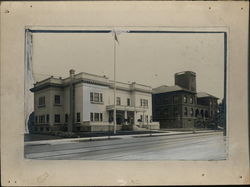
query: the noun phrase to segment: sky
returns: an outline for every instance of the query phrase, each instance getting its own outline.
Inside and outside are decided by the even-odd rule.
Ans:
[[[174,86],[174,74],[181,71],[192,71],[196,72],[197,91],[201,91],[209,93],[221,99],[223,98],[224,72],[224,42],[223,34],[219,33],[215,34],[203,33],[174,33],[148,34],[123,33],[117,36],[120,44],[116,43],[116,63],[117,81],[128,83],[131,82],[148,85],[154,88],[163,85]],[[33,70],[36,81],[39,81],[52,75],[56,76],[67,77],[70,69],[75,69],[76,73],[85,72],[100,75],[105,75],[113,81],[114,63],[114,40],[111,33],[33,33]]]

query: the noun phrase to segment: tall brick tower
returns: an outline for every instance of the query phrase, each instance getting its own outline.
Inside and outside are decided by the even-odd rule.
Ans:
[[[175,75],[175,85],[177,85],[181,87],[191,91],[196,92],[196,73],[191,71],[185,71],[177,73]]]

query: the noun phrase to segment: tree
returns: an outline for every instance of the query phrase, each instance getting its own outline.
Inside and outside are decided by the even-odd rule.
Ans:
[[[218,104],[218,118],[217,116],[218,123],[217,121],[218,126],[222,127],[224,130],[224,135],[226,135],[226,104],[224,98],[223,98],[221,103]]]
[[[31,134],[32,132],[34,129],[33,130],[34,126],[34,121],[35,115],[34,117],[34,112],[33,112],[29,115],[28,124],[28,129]]]

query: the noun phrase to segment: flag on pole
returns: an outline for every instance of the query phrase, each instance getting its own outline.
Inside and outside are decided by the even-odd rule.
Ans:
[[[119,44],[118,35],[122,33],[127,33],[130,31],[128,30],[115,29],[114,28],[111,32],[114,37],[115,41]]]
[[[114,34],[114,38],[117,43],[119,44],[119,43],[116,32]]]

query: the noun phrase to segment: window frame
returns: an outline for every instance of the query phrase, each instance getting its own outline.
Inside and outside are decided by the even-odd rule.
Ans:
[[[66,112],[65,117],[65,123],[68,123],[68,114]]]
[[[186,103],[187,103],[187,96],[185,94],[183,97],[183,102]]]
[[[94,113],[94,121],[97,121],[97,123],[100,119],[100,114],[98,113]]]
[[[90,92],[90,102],[93,103],[102,104],[103,102],[103,93],[99,92]]]
[[[49,123],[50,121],[50,115],[48,113],[46,116],[46,122]]]
[[[188,108],[186,107],[184,107],[184,116],[188,116]]]
[[[57,105],[61,105],[61,96],[59,95],[54,95],[54,104]],[[57,102],[58,100],[59,97],[59,102]]]
[[[93,122],[94,120],[94,113],[92,112],[90,112],[90,121]]]
[[[38,107],[44,107],[45,105],[46,99],[45,101],[45,96],[40,96],[38,99]]]
[[[127,98],[127,106],[131,106],[131,102],[130,98]]]
[[[120,107],[121,103],[121,97],[116,97],[116,105],[119,105]]]
[[[55,114],[54,117],[54,123],[60,123],[61,122],[61,118],[60,114]],[[60,118],[57,118],[58,117]],[[57,120],[58,119],[60,120]]]
[[[77,112],[76,115],[76,122],[80,122],[81,120],[80,112]]]
[[[193,104],[194,103],[194,99],[192,95],[189,100],[190,104]]]

